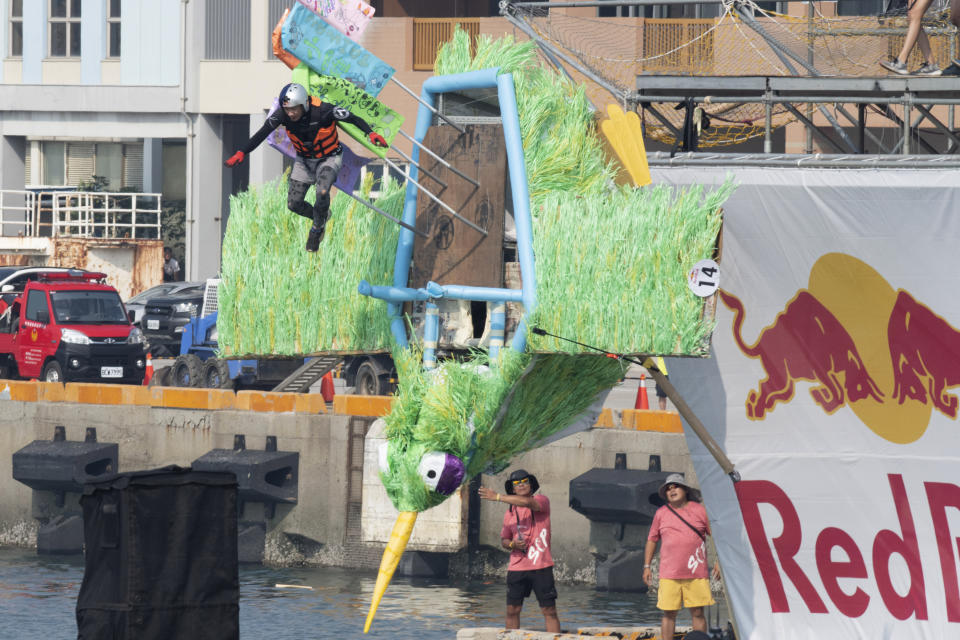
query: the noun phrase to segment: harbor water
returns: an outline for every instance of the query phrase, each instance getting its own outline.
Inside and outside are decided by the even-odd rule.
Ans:
[[[380,638],[422,640],[453,640],[461,627],[502,627],[505,604],[505,587],[501,580],[462,582],[395,577],[378,611],[370,633],[363,637],[362,630],[376,576],[374,572],[335,568],[280,568],[240,566],[240,627],[242,639],[281,637],[287,639],[344,638]],[[80,556],[38,556],[31,549],[0,549],[0,617],[6,630],[0,637],[15,637],[19,640],[54,640],[76,638],[75,606],[83,575],[83,562]],[[587,626],[624,626],[659,625],[654,593],[617,593],[598,591],[586,585],[559,585],[558,611],[564,630]],[[543,630],[543,619],[534,599],[527,601],[520,619],[524,628]],[[689,624],[689,617],[681,614],[680,625]]]

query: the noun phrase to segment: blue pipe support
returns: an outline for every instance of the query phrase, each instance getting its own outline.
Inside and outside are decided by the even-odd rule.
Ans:
[[[526,318],[536,307],[536,284],[528,187],[514,84],[512,74],[499,74],[499,67],[429,78],[423,84],[414,137],[421,145],[431,124],[437,94],[468,89],[497,88],[510,174],[514,216],[517,232],[517,247],[522,279],[520,297],[525,309],[511,346],[522,353],[526,348]],[[394,289],[410,291],[407,286],[415,239],[413,232],[401,227],[394,267]],[[388,313],[394,338],[401,347],[409,346],[402,314],[401,297],[388,303]],[[415,227],[416,217],[417,187],[409,181],[406,186],[402,220],[411,227]],[[483,293],[481,288],[474,288],[479,296],[468,298],[491,301],[514,300],[514,290],[490,289]],[[414,144],[411,155],[410,177],[418,181],[420,146]],[[452,293],[454,285],[448,285],[451,292],[443,297],[457,298],[470,287],[459,288],[459,294]]]
[[[526,348],[526,318],[535,311],[536,303],[536,281],[529,193],[516,99],[515,89],[512,74],[504,74],[497,77],[497,84],[502,123],[506,145],[516,231],[517,235],[517,249],[521,272],[524,313],[514,335],[512,346],[517,352],[523,352]]]
[[[362,295],[368,296],[384,300],[393,305],[401,305],[405,302],[412,301],[420,301],[429,299],[432,296],[424,289],[415,289],[404,287],[393,287],[389,286],[371,285],[367,280],[362,280],[358,286],[358,292]]]
[[[500,302],[493,306],[491,314],[490,327],[489,352],[491,363],[495,362],[499,354],[500,349],[504,346],[506,319],[506,308],[504,303]]]
[[[424,339],[423,362],[424,369],[429,370],[436,368],[436,351],[438,343],[439,333],[439,307],[433,302],[429,300],[426,304],[426,311],[424,325]]]
[[[438,298],[491,302],[522,302],[522,290],[518,289],[493,288],[458,285],[440,285],[432,281],[427,284],[425,291],[433,298]]]

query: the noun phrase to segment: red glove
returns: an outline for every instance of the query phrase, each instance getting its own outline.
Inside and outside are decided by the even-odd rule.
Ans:
[[[242,151],[238,151],[225,161],[225,165],[229,167],[233,167],[241,163],[245,158],[245,153]]]
[[[375,132],[371,132],[368,137],[370,141],[375,145],[384,148],[388,147],[388,145],[384,138],[379,134]]]

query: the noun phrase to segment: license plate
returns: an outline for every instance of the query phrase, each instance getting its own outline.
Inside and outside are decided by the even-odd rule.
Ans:
[[[101,367],[101,378],[123,378],[123,367]]]
[[[147,320],[147,329],[150,330],[159,330],[159,320],[153,319],[149,319],[151,320]]]

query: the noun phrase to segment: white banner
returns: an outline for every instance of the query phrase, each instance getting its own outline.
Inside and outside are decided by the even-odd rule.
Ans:
[[[743,480],[734,485],[688,428],[687,437],[715,536],[728,594],[742,639],[760,640],[884,638],[941,640],[960,637],[960,428],[957,397],[960,384],[960,179],[954,170],[736,170],[739,187],[725,208],[717,324],[710,360],[670,359],[670,377],[735,465]],[[654,167],[653,182],[720,184],[726,171]]]

